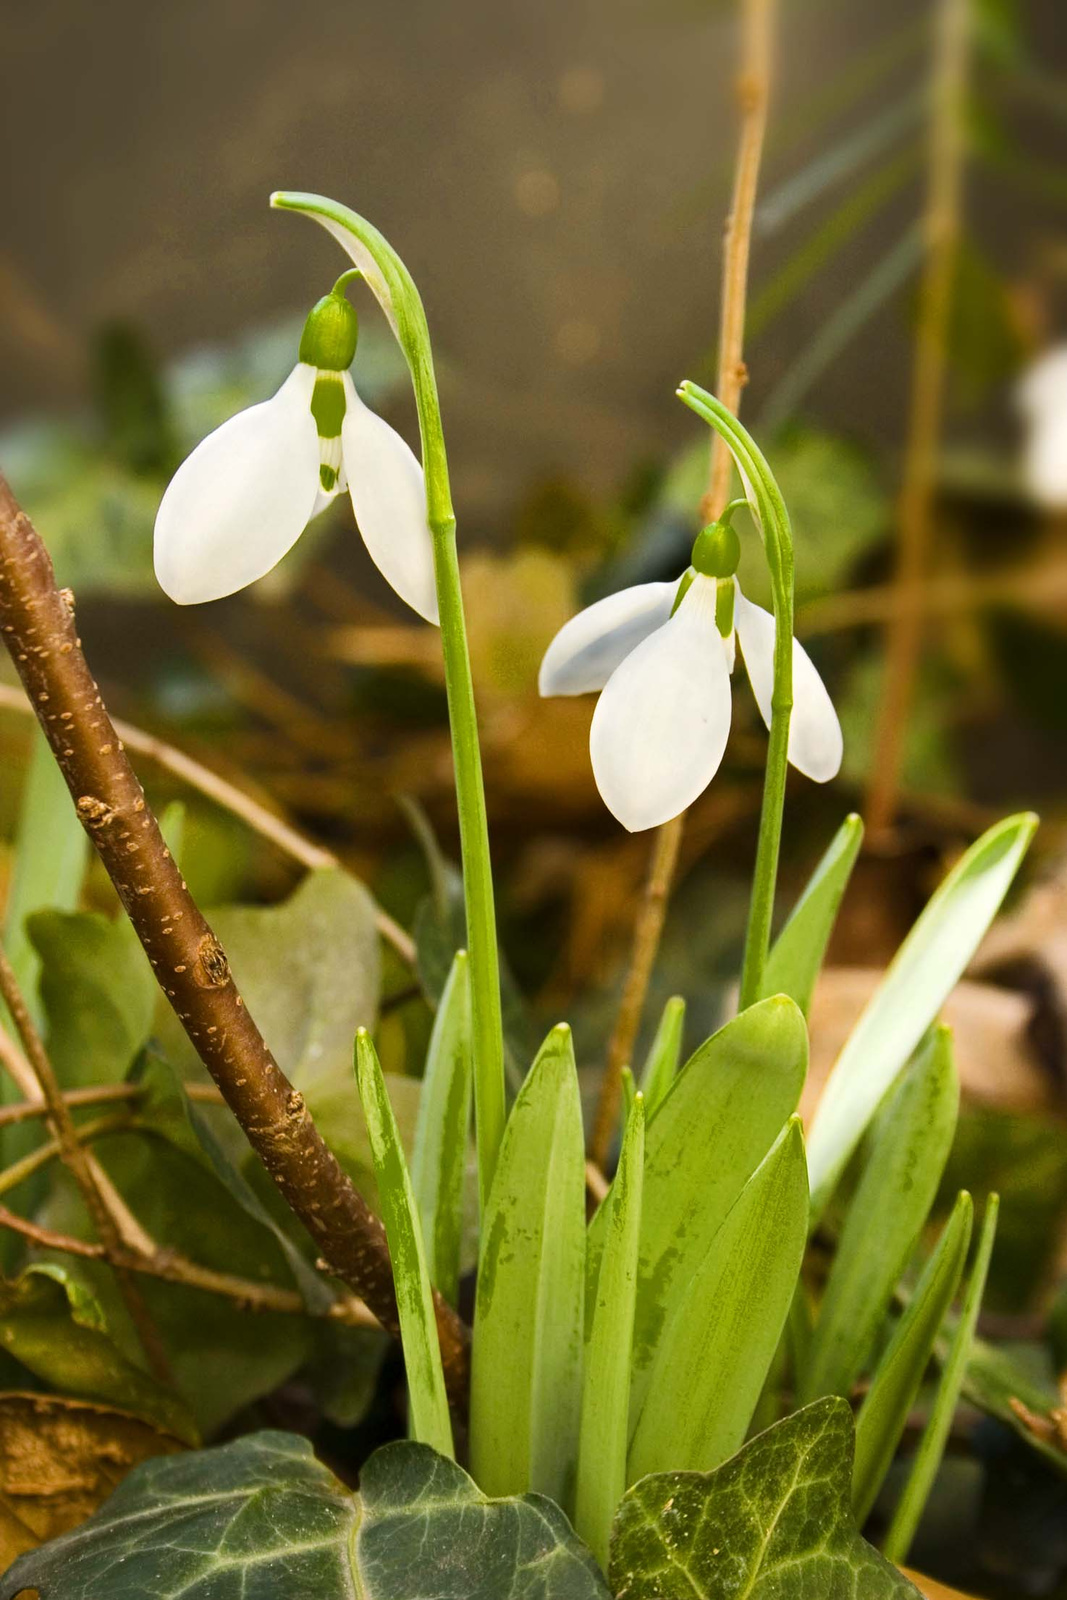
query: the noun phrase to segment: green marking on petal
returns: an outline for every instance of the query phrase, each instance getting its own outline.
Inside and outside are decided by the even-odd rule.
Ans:
[[[695,570],[690,566],[680,579],[671,610],[671,617],[676,613],[696,576]]]
[[[319,371],[313,391],[310,408],[316,423],[320,439],[331,439],[339,437],[347,404],[344,386],[339,372]]]
[[[736,586],[733,577],[717,581],[716,606],[716,625],[721,636],[728,640],[734,632],[734,619]]]
[[[324,463],[319,467],[321,488],[328,493],[334,488],[338,474],[334,468]]]

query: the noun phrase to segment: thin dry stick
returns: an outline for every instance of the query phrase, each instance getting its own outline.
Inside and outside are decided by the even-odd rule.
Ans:
[[[64,1162],[78,1186],[101,1244],[113,1252],[122,1248],[121,1234],[99,1188],[87,1152],[83,1147],[50,1060],[28,1010],[5,951],[0,946],[0,993],[17,1030],[27,1059],[47,1109],[47,1116]],[[169,1381],[170,1370],[162,1340],[136,1283],[124,1269],[116,1267],[116,1281],[153,1373],[163,1381]]]
[[[24,1218],[0,1205],[0,1228],[10,1229],[38,1246],[86,1259],[103,1261],[118,1269],[201,1290],[233,1300],[245,1310],[318,1317],[356,1327],[380,1327],[379,1322],[358,1297],[346,1295],[337,1299],[325,1312],[309,1310],[299,1293],[274,1285],[260,1283],[210,1269],[169,1250],[146,1254],[121,1247],[117,1250],[54,1231]]]
[[[8,1193],[35,1173],[49,1165],[54,1159],[61,1158],[63,1153],[59,1141],[54,1138],[45,1142],[0,1171],[0,1194]],[[131,1121],[127,1114],[120,1112],[94,1119],[79,1126],[75,1133],[81,1145],[88,1145],[93,1140],[106,1134],[131,1127]]]
[[[912,380],[910,414],[900,503],[896,585],[899,598],[887,639],[885,682],[879,712],[867,799],[868,836],[882,837],[893,823],[902,763],[905,730],[916,679],[922,636],[922,591],[932,531],[938,448],[943,416],[948,326],[961,230],[965,152],[965,102],[969,41],[969,0],[943,0],[939,8],[932,85],[928,189],[924,221],[926,248]]]
[[[116,1101],[121,1102],[136,1100],[144,1091],[136,1084],[116,1083],[118,1084],[94,1085],[63,1092],[63,1099],[68,1108],[78,1108]],[[27,1099],[0,1107],[0,1128],[45,1116],[47,1112],[44,1102],[31,1091]],[[9,1068],[9,1055],[0,1051],[0,1060]],[[12,1053],[20,1063],[25,1063],[21,1053],[13,1049]],[[0,1034],[0,1044],[12,1045],[5,1034]],[[25,1094],[25,1088],[20,1080],[16,1079]]]
[[[237,990],[223,949],[192,898],[168,850],[80,649],[70,597],[59,594],[46,548],[0,476],[0,630],[71,793],[78,814],[114,884],[165,995],[267,1171],[316,1244],[328,1270],[363,1298],[390,1333],[399,1334],[394,1282],[385,1233],[319,1133],[304,1102],[278,1066]],[[462,1402],[468,1377],[468,1332],[452,1308],[438,1295],[434,1298],[446,1383],[455,1402]]]
[[[251,796],[164,740],[123,720],[113,719],[113,727],[125,746],[148,758],[242,820],[250,827],[309,870],[337,867],[340,863],[336,855],[309,840]],[[407,964],[414,965],[416,952],[413,940],[387,913],[376,907],[376,921],[379,932]],[[33,716],[34,710],[21,690],[10,685],[0,685],[0,707]]]
[[[730,214],[726,223],[720,315],[717,395],[736,415],[747,376],[743,344],[750,246],[769,101],[776,0],[742,0],[742,67],[737,86],[741,123]],[[618,1119],[623,1068],[630,1062],[661,937],[684,828],[684,812],[657,830],[646,884],[636,919],[630,961],[601,1084],[589,1153],[590,1159],[603,1168]],[[732,460],[724,441],[713,431],[708,488],[699,508],[704,523],[717,519],[729,500]]]

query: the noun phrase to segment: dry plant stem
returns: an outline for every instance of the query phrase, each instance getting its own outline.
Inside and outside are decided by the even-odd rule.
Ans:
[[[917,673],[922,634],[922,591],[932,530],[938,448],[943,416],[948,328],[961,227],[965,150],[965,101],[969,40],[969,0],[941,0],[937,13],[929,153],[929,178],[924,224],[926,250],[912,378],[910,412],[899,512],[898,556],[895,583],[898,597],[887,641],[885,682],[879,710],[867,800],[867,837],[877,839],[892,826],[902,763],[904,736]]]
[[[718,398],[736,415],[747,376],[743,353],[750,245],[766,128],[777,0],[742,0],[742,65],[736,88],[741,120],[730,212],[726,223],[719,327]],[[624,1066],[630,1063],[660,942],[685,823],[684,812],[657,830],[646,884],[636,918],[630,961],[602,1080],[589,1152],[590,1159],[603,1167],[618,1118]],[[732,459],[724,439],[712,429],[708,489],[699,507],[703,524],[717,519],[730,498]]]
[[[318,1316],[350,1326],[371,1328],[380,1326],[378,1320],[357,1296],[340,1297],[324,1314],[309,1311],[299,1293],[273,1285],[259,1283],[210,1269],[163,1248],[146,1255],[123,1247],[114,1251],[100,1244],[89,1242],[42,1227],[0,1205],[0,1228],[8,1228],[40,1247],[91,1260],[105,1261],[112,1267],[215,1294],[232,1300],[245,1310],[307,1316]]]
[[[120,719],[114,719],[112,725],[125,746],[148,758],[235,816],[309,870],[334,868],[341,864],[336,855],[312,842],[248,794],[161,738]],[[385,912],[376,907],[376,921],[379,933],[408,965],[415,964],[415,945],[409,934]],[[34,710],[20,690],[10,685],[0,685],[0,707],[32,715]]]
[[[604,1168],[618,1120],[622,1088],[623,1068],[630,1063],[662,930],[682,836],[681,817],[656,830],[650,869],[636,921],[631,955],[604,1071],[601,1080],[594,1124],[589,1149],[590,1162],[600,1169]]]
[[[38,1086],[61,1158],[76,1182],[101,1245],[113,1253],[122,1247],[121,1233],[102,1194],[87,1150],[83,1147],[50,1060],[28,1010],[5,951],[0,946],[0,993],[20,1038],[26,1058]],[[170,1371],[162,1340],[136,1283],[124,1268],[115,1266],[116,1279],[122,1298],[154,1375],[168,1382]]]
[[[165,844],[82,654],[69,598],[58,591],[46,549],[0,477],[0,630],[72,795],[77,813],[109,874],[150,961],[157,980],[200,1057],[282,1195],[312,1237],[329,1271],[363,1299],[390,1333],[399,1333],[392,1270],[383,1228],[350,1181],[312,1121],[303,1100],[276,1063],[237,990],[224,951],[193,900]],[[451,1395],[459,1402],[467,1387],[468,1332],[448,1303],[437,1297],[436,1306],[445,1375]]]

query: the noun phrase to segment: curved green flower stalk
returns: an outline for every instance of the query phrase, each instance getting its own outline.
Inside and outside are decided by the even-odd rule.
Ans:
[[[771,723],[757,851],[740,986],[740,1005],[742,1009],[760,999],[769,946],[786,784],[790,719],[793,702],[793,644],[794,566],[792,533],[786,505],[765,459],[746,430],[725,406],[702,388],[686,380],[677,391],[680,399],[724,439],[739,471],[747,499],[761,531],[770,576],[775,623],[774,676]]]
[[[271,206],[312,217],[328,230],[352,259],[378,300],[403,351],[410,370],[418,414],[429,525],[433,535],[435,572],[452,740],[463,871],[472,1009],[472,1034],[480,1195],[484,1207],[497,1159],[505,1113],[501,1007],[493,891],[481,759],[456,547],[456,522],[451,500],[448,468],[428,326],[420,295],[406,267],[386,240],[371,224],[345,206],[315,194],[281,192],[271,195]]]

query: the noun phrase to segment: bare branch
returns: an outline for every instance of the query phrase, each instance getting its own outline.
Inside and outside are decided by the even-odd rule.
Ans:
[[[70,598],[58,592],[46,548],[0,477],[0,631],[62,772],[79,816],[112,881],[145,950],[161,988],[192,1043],[279,1190],[312,1237],[330,1273],[351,1287],[394,1336],[399,1330],[393,1275],[384,1231],[315,1127],[303,1100],[274,1059],[233,982],[225,952],[197,906],[167,848],[81,651]],[[446,1382],[457,1402],[465,1392],[468,1368],[468,1333],[452,1308],[439,1296],[436,1308]]]
[[[114,1252],[122,1243],[118,1226],[98,1186],[97,1172],[79,1138],[73,1119],[40,1036],[34,1024],[5,951],[0,946],[0,993],[19,1035],[25,1055],[42,1096],[61,1157],[78,1186],[101,1244]],[[169,1382],[170,1369],[160,1334],[137,1286],[126,1270],[116,1267],[116,1281],[151,1368],[157,1377]]]
[[[338,1298],[327,1311],[319,1313],[308,1308],[299,1293],[273,1285],[258,1283],[202,1266],[175,1252],[159,1249],[148,1255],[123,1247],[115,1249],[59,1233],[24,1218],[0,1204],[0,1227],[16,1232],[33,1244],[84,1259],[104,1261],[117,1270],[144,1275],[233,1299],[244,1310],[320,1317],[354,1327],[379,1327],[379,1323],[367,1306],[355,1296],[346,1295]]]

